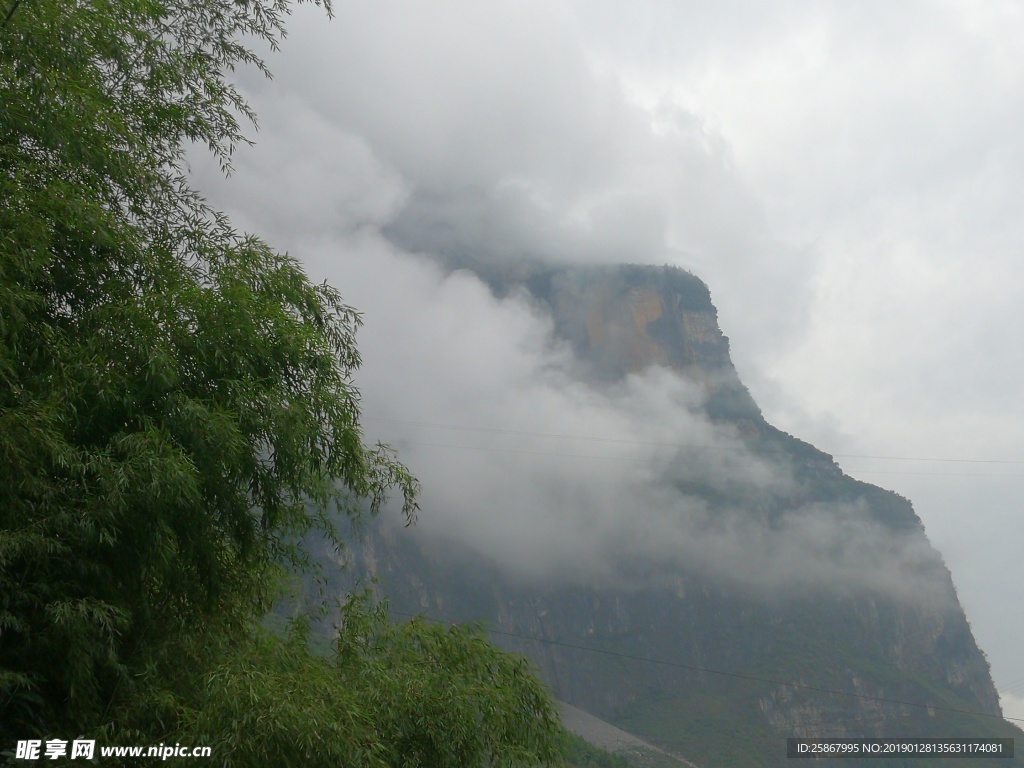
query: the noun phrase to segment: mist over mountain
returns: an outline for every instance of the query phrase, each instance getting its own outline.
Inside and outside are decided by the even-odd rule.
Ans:
[[[1024,15],[1013,4],[728,4],[555,0],[446,0],[423,7],[384,1],[339,4],[329,25],[314,8],[296,7],[288,45],[270,58],[274,81],[239,73],[261,119],[256,152],[239,148],[234,184],[220,185],[218,168],[194,157],[197,181],[242,229],[256,230],[301,259],[316,279],[328,279],[365,317],[359,343],[366,363],[357,376],[372,437],[409,442],[403,453],[424,477],[459,479],[439,465],[479,447],[571,453],[585,444],[421,426],[426,423],[544,432],[553,426],[605,437],[603,420],[573,420],[593,392],[574,384],[579,403],[562,393],[566,360],[543,312],[512,294],[494,293],[474,277],[488,265],[528,272],[518,264],[671,263],[692,270],[711,285],[736,366],[771,423],[827,449],[848,472],[910,497],[955,575],[957,587],[1005,693],[1020,693],[1024,615],[1004,607],[1019,601],[1022,487],[1019,379],[1023,364],[1020,260],[1024,223],[1016,208],[1024,178],[1019,123],[1024,68],[1016,41],[1024,34]],[[473,258],[474,275],[435,267]],[[589,444],[588,452],[619,455],[610,445]],[[467,446],[427,449],[411,441]]]
[[[494,388],[508,428],[475,427],[470,399],[464,422],[402,423],[410,437],[404,444],[424,482],[423,514],[411,530],[384,515],[328,574],[332,590],[372,577],[400,617],[421,613],[440,620],[482,620],[497,631],[496,640],[530,656],[560,699],[700,764],[783,765],[785,736],[926,736],[1020,734],[1002,720],[987,661],[978,648],[946,567],[906,498],[846,476],[829,455],[769,425],[737,375],[708,290],[698,278],[678,268],[620,265],[495,268],[483,267],[488,300],[501,302],[544,331],[546,350],[527,370],[501,370],[514,379]]]
[[[671,577],[683,566],[760,594],[798,588],[853,590],[867,588],[912,600],[952,601],[951,586],[938,587],[931,570],[946,571],[927,544],[916,515],[886,517],[885,505],[868,505],[863,496],[824,498],[809,492],[809,473],[837,479],[843,474],[829,457],[812,451],[799,457],[781,449],[733,367],[705,285],[682,270],[633,267],[539,268],[521,283],[492,275],[491,288],[506,295],[513,293],[533,313],[552,318],[551,334],[562,342],[536,382],[523,382],[509,422],[523,429],[492,432],[505,442],[453,455],[452,448],[409,445],[425,477],[428,511],[418,527],[426,537],[456,539],[477,549],[511,573],[534,579],[634,581]],[[521,440],[547,439],[541,451]],[[532,418],[518,412],[539,409]]]

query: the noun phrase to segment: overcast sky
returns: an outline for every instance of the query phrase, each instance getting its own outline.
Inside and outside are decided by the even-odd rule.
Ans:
[[[538,257],[566,261],[668,263],[689,268],[708,283],[741,376],[772,423],[834,455],[846,472],[909,497],[951,570],[962,602],[1011,714],[1024,718],[1024,401],[1024,300],[1024,6],[1016,2],[690,2],[661,0],[338,2],[332,23],[311,8],[297,11],[281,53],[271,56],[272,83],[244,73],[241,79],[261,120],[256,147],[238,152],[235,176],[223,184],[207,162],[195,160],[196,183],[242,227],[303,259],[316,279],[329,278],[366,317],[360,340],[367,432],[398,443],[438,509],[460,507],[458,476],[486,478],[462,494],[467,506],[514,494],[497,470],[532,455],[522,474],[543,488],[557,471],[583,485],[602,475],[600,461],[638,460],[627,482],[640,483],[658,457],[638,444],[672,425],[715,441],[730,440],[692,416],[685,387],[650,375],[615,393],[593,391],[572,379],[570,354],[551,339],[549,322],[520,297],[498,302],[470,275],[446,276],[425,255],[461,253],[492,260]],[[426,424],[635,439],[621,444],[442,429]],[[680,406],[671,425],[637,412],[660,403]],[[523,536],[506,515],[501,536]]]

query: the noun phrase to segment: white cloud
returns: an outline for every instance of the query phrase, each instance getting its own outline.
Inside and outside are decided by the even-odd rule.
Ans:
[[[298,9],[272,84],[246,80],[263,123],[258,149],[239,154],[239,174],[228,187],[211,186],[239,221],[306,259],[367,313],[363,387],[426,421],[432,415],[484,425],[495,411],[537,425],[515,408],[511,385],[488,406],[481,394],[501,378],[537,396],[539,413],[563,429],[619,428],[621,396],[610,416],[573,420],[605,407],[595,393],[565,385],[565,351],[549,343],[543,319],[522,301],[497,302],[465,275],[451,280],[401,251],[450,251],[495,261],[524,254],[579,260],[647,260],[692,266],[710,285],[742,375],[773,421],[833,453],[1024,459],[1019,381],[1024,366],[1021,255],[1024,225],[1017,209],[1024,192],[1022,11],[1017,3],[703,3],[618,0],[404,4],[346,3],[330,25],[309,9]],[[1019,595],[1023,493],[1017,480],[867,474],[911,497],[950,564],[978,636],[999,678],[1024,675],[1017,639],[1024,627],[1005,610]],[[1021,473],[1021,467],[843,460],[849,470]],[[462,383],[438,379],[441,361],[458,372]],[[574,400],[563,418],[559,398]]]

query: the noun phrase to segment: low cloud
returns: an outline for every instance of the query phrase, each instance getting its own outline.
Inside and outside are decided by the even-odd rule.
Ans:
[[[434,263],[401,251],[383,237],[362,235],[348,239],[342,258],[326,243],[308,243],[306,253],[367,315],[360,341],[366,363],[360,375],[368,434],[394,444],[423,483],[422,514],[413,535],[442,550],[454,540],[519,579],[640,585],[688,571],[767,596],[808,588],[844,593],[868,591],[916,601],[950,599],[943,563],[917,529],[902,536],[874,521],[862,504],[831,505],[781,504],[774,500],[801,497],[799,485],[786,461],[751,453],[734,427],[708,419],[704,412],[708,383],[689,380],[666,368],[652,367],[611,384],[587,381],[569,346],[554,336],[552,319],[524,292],[498,298],[470,272],[447,273]]]
[[[775,241],[758,205],[734,169],[727,145],[692,111],[668,104],[642,105],[615,78],[594,67],[570,16],[547,3],[496,2],[486,7],[448,1],[429,7],[349,3],[330,26],[300,11],[293,38],[274,62],[276,83],[247,82],[262,123],[259,144],[226,187],[197,158],[196,181],[242,227],[264,233],[273,244],[300,254],[315,279],[329,279],[366,318],[359,342],[365,364],[359,374],[369,435],[393,442],[424,484],[423,511],[417,536],[456,539],[525,578],[616,579],[652,576],[688,567],[749,589],[784,590],[800,585],[906,594],[920,587],[912,576],[943,567],[919,535],[896,539],[851,507],[810,507],[797,502],[766,517],[743,501],[792,494],[795,482],[788,467],[751,454],[734,430],[704,417],[705,386],[663,369],[652,368],[610,387],[585,382],[569,348],[553,336],[551,319],[524,294],[498,298],[470,272],[444,270],[438,264],[514,264],[527,258],[572,263],[641,261],[692,266],[716,289],[724,287],[723,316],[743,310],[743,327],[755,326],[763,355],[803,318],[813,276],[802,254]]]

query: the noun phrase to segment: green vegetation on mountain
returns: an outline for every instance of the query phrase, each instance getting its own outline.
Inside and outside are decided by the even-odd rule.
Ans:
[[[0,701],[0,751],[9,757],[17,740],[95,738],[100,745],[172,743],[211,746],[218,765],[443,766],[551,762],[561,753],[562,735],[551,701],[521,660],[491,647],[477,632],[409,623],[395,628],[359,600],[347,604],[332,655],[311,654],[301,622],[282,637],[262,630],[258,623],[277,596],[283,569],[307,566],[309,557],[295,542],[313,528],[331,534],[333,511],[376,510],[390,490],[398,489],[409,520],[416,510],[417,482],[384,446],[364,446],[352,373],[360,362],[353,337],[360,318],[329,285],[313,285],[296,262],[252,236],[239,235],[188,186],[185,148],[204,144],[226,168],[234,148],[246,141],[238,121],[254,117],[228,76],[240,64],[266,69],[245,38],[276,46],[290,5],[284,0],[9,0],[0,10]]]

